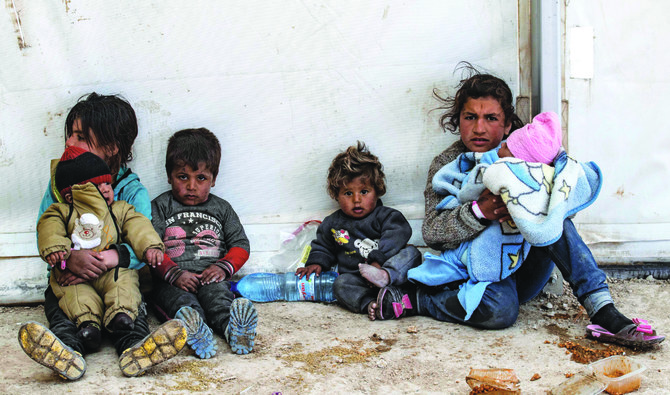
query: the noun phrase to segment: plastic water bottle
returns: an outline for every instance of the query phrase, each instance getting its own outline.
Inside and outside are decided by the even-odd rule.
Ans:
[[[300,279],[294,272],[282,273],[277,274],[273,273],[255,273],[247,275],[241,279],[237,283],[233,283],[232,290],[238,293],[244,297],[256,302],[267,302],[279,300],[290,301],[312,301],[331,302],[335,300],[333,293],[333,283],[338,274],[337,272],[330,271],[322,272],[318,277],[313,273],[310,277],[304,276]]]

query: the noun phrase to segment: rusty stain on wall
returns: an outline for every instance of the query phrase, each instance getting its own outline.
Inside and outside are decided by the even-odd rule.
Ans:
[[[620,186],[615,193],[617,197],[622,198],[623,198],[625,193],[624,191],[624,187],[622,186]]]
[[[44,136],[48,136],[48,131],[49,125],[52,125],[57,119],[58,121],[57,125],[62,123],[61,117],[62,118],[63,117],[63,113],[64,112],[60,111],[55,113],[47,112],[47,124],[44,128],[43,131]]]
[[[25,39],[22,28],[21,24],[20,13],[15,4],[15,0],[5,0],[5,7],[9,10],[10,16],[12,20],[17,38],[19,49],[22,50],[29,47]]]

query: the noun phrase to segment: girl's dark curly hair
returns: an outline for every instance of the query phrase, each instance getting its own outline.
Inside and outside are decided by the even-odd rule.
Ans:
[[[353,179],[360,176],[368,180],[375,190],[378,197],[382,196],[386,193],[385,179],[385,175],[383,171],[383,166],[375,155],[371,154],[363,142],[358,141],[356,146],[350,146],[345,151],[338,154],[333,160],[328,170],[327,187],[328,193],[331,198],[337,199],[340,188]]]
[[[471,98],[476,99],[487,97],[491,97],[499,102],[503,110],[505,117],[505,125],[511,125],[510,132],[515,130],[523,126],[523,122],[515,113],[513,96],[510,88],[503,80],[490,74],[482,73],[468,62],[461,62],[456,66],[456,71],[460,70],[462,74],[462,78],[457,87],[458,89],[456,93],[453,97],[442,97],[436,89],[433,90],[433,96],[444,105],[437,108],[446,112],[439,119],[440,126],[446,131],[448,130],[454,134],[458,134],[458,130],[460,118],[460,114],[467,100]]]

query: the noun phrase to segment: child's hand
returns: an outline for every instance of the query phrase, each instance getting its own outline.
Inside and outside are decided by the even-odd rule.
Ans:
[[[198,289],[200,285],[200,281],[201,275],[184,270],[180,277],[175,280],[174,285],[179,288],[191,293],[197,293]]]
[[[210,266],[201,273],[200,284],[204,285],[212,283],[217,283],[226,279],[226,272],[222,268],[215,264],[211,264]]]
[[[477,200],[477,204],[484,215],[486,219],[499,222],[501,223],[511,219],[506,206],[501,197],[492,193],[489,189],[485,189]]]
[[[148,249],[145,254],[145,257],[150,266],[154,268],[162,263],[164,254],[160,249],[152,248],[153,249]]]
[[[303,276],[305,276],[310,277],[312,273],[316,273],[316,276],[319,276],[322,271],[322,267],[321,266],[316,264],[313,264],[308,266],[299,268],[296,271],[296,275],[298,275],[300,280]]]
[[[104,257],[102,253],[91,250],[72,250],[67,261],[67,268],[75,275],[85,280],[89,281],[97,278],[108,270],[108,269],[104,262]]]
[[[61,262],[65,259],[66,252],[62,251],[58,251],[49,254],[46,257],[47,262],[52,268],[56,266],[60,267]]]
[[[87,282],[87,280],[77,276],[70,271],[68,270],[64,270],[59,277],[58,281],[59,285],[64,287],[65,286],[75,285]]]

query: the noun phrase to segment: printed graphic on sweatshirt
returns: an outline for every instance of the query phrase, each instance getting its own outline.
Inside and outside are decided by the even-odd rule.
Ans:
[[[331,231],[335,240],[339,245],[343,245],[348,243],[350,238],[348,231],[343,229],[337,230],[331,228]]]
[[[362,240],[360,239],[355,240],[354,245],[359,250],[359,254],[367,260],[368,254],[374,250],[378,249],[378,244],[379,240],[373,240],[366,238]]]
[[[164,238],[164,243],[166,247],[166,252],[169,257],[174,260],[180,258],[179,260],[197,260],[207,257],[218,258],[221,250],[219,247],[222,239],[222,224],[214,217],[204,213],[198,212],[181,212],[166,219],[166,228]]]
[[[73,245],[73,249],[77,250],[84,249],[92,249],[101,245],[102,240],[101,235],[103,229],[103,225],[99,219],[94,214],[88,213],[83,213],[80,217],[75,219],[75,224],[71,238]]]

